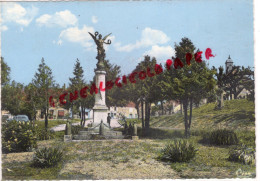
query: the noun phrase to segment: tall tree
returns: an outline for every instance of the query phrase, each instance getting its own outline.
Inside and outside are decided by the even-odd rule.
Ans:
[[[2,58],[1,56],[1,85],[4,86],[10,82],[10,73],[11,69],[10,68],[4,60],[3,56]]]
[[[142,122],[142,127],[145,134],[149,132],[150,124],[150,122],[151,104],[159,101],[160,99],[160,92],[158,84],[158,78],[154,70],[154,68],[157,62],[155,58],[151,59],[149,55],[145,56],[143,61],[142,61],[138,64],[133,72],[138,72],[138,76],[136,76],[136,92],[139,97],[138,101],[139,100],[141,104]],[[149,76],[148,73],[147,68],[149,68]],[[143,107],[144,109],[144,116],[143,113]],[[145,79],[144,77],[145,74]]]
[[[110,63],[109,60],[105,60],[104,62],[106,74],[106,82],[109,81],[113,81],[113,87],[110,89],[106,89],[106,104],[108,107],[115,106],[122,106],[126,105],[126,102],[124,98],[122,98],[122,89],[117,87],[115,84],[115,80],[119,77],[120,77],[121,69],[120,71],[120,66],[113,64]]]
[[[177,101],[182,102],[184,114],[184,118],[185,134],[187,138],[190,134],[190,129],[192,121],[192,111],[193,103],[198,101],[206,97],[207,93],[213,89],[215,85],[215,80],[213,76],[215,72],[207,67],[205,61],[203,61],[200,63],[196,62],[193,55],[189,65],[187,64],[186,59],[186,54],[188,53],[194,54],[200,51],[198,49],[195,53],[195,47],[191,41],[187,38],[182,38],[182,40],[179,44],[175,44],[175,57],[178,57],[181,62],[175,67],[178,69],[172,68],[164,72],[166,77],[164,83],[168,90],[169,95],[168,96]],[[181,69],[180,63],[181,64],[184,66]],[[190,114],[188,116],[188,107]],[[173,57],[174,61],[176,59]]]
[[[24,113],[24,107],[25,95],[23,90],[24,88],[23,84],[18,83],[14,81],[11,81],[13,82],[9,85],[10,84],[5,85],[2,89],[2,99],[1,101],[3,110],[7,110],[13,115],[21,114]]]
[[[247,85],[254,83],[254,71],[252,71],[250,67],[246,68],[238,66],[233,66],[232,70],[231,71],[226,73],[224,78],[225,90],[227,94],[228,94],[231,98],[233,93],[235,99],[237,99],[238,96]],[[250,89],[253,90],[255,89]]]
[[[80,65],[80,61],[77,59],[75,64],[74,67],[73,73],[74,77],[68,79],[70,80],[69,86],[69,89],[71,93],[69,94],[72,94],[77,97],[74,98],[77,100],[70,101],[66,103],[70,104],[71,109],[72,113],[72,119],[75,113],[75,109],[78,110],[81,106],[81,113],[83,112],[82,110],[84,107],[82,103],[83,100],[80,97],[78,92],[77,95],[74,95],[75,93],[75,91],[81,90],[83,88],[84,84],[84,72],[82,66]],[[82,118],[81,123],[83,120]],[[80,117],[83,118],[83,116]]]
[[[90,84],[86,84],[85,80],[84,79],[84,72],[79,60],[77,59],[75,64],[73,73],[74,77],[70,78],[69,89],[71,93],[75,95],[75,91],[78,91],[87,86],[89,88],[91,87]],[[94,96],[88,95],[87,97],[83,98],[80,96],[80,92],[78,92],[77,99],[72,102],[66,101],[71,105],[72,111],[74,107],[72,106],[75,106],[77,110],[80,108],[81,118],[81,126],[84,126],[85,124],[86,119],[85,116],[85,112],[86,108],[92,108],[94,104]]]
[[[55,85],[54,79],[52,74],[52,70],[45,64],[44,58],[42,58],[41,63],[39,66],[38,71],[36,72],[32,81],[32,84],[36,87],[37,91],[37,93],[35,96],[37,99],[37,107],[41,110],[44,115],[45,121],[45,128],[47,131],[48,126],[48,122],[49,106],[49,98],[51,94],[51,89],[52,89],[58,85]]]

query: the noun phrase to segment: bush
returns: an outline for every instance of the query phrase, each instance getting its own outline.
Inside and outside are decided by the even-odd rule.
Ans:
[[[253,148],[249,148],[244,145],[240,146],[238,146],[234,148],[229,151],[229,156],[228,160],[232,161],[239,162],[249,165],[251,164],[255,164],[255,153]]]
[[[217,130],[215,130],[207,134],[203,134],[203,142],[210,143],[208,144],[223,145],[231,145],[238,144],[239,141],[235,132],[231,130],[221,129]]]
[[[34,130],[36,137],[38,140],[47,140],[52,139],[56,136],[55,135],[52,131],[48,130],[47,131],[44,127],[43,129],[38,127],[37,126]]]
[[[20,152],[29,151],[37,147],[35,134],[33,134],[32,125],[28,122],[18,122],[14,120],[13,121],[7,122],[3,122],[2,127],[2,149],[4,153],[15,152]]]
[[[49,167],[53,167],[57,165],[62,159],[63,155],[63,152],[58,148],[44,148],[36,151],[33,157],[33,166],[36,167],[44,168]]]
[[[195,155],[197,151],[194,146],[193,144],[186,140],[181,140],[181,139],[179,140],[175,140],[169,143],[161,150],[161,155],[158,157],[162,160],[168,160],[174,162],[186,162],[192,159]]]
[[[72,125],[71,128],[71,134],[74,135],[78,135],[80,131],[84,129],[85,128],[81,128],[83,127],[79,125]]]

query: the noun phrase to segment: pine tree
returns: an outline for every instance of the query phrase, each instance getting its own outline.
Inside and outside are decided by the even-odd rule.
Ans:
[[[51,94],[51,89],[52,89],[58,85],[55,85],[54,79],[52,74],[52,70],[45,64],[44,58],[42,58],[41,63],[39,66],[38,71],[35,73],[34,78],[32,81],[32,84],[36,87],[37,91],[35,97],[37,100],[37,107],[43,112],[45,120],[45,128],[47,131],[48,126],[48,122],[49,104],[49,98]]]

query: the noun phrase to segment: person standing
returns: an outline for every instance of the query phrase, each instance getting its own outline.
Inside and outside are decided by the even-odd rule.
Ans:
[[[110,125],[111,119],[110,114],[109,112],[107,118],[107,122],[109,126],[110,128],[111,126]]]

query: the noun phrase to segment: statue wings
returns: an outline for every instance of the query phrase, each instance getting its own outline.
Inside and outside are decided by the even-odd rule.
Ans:
[[[96,41],[96,38],[92,33],[88,32],[95,41]]]
[[[111,35],[113,33],[111,33],[107,35],[102,39],[105,41],[107,37]]]

